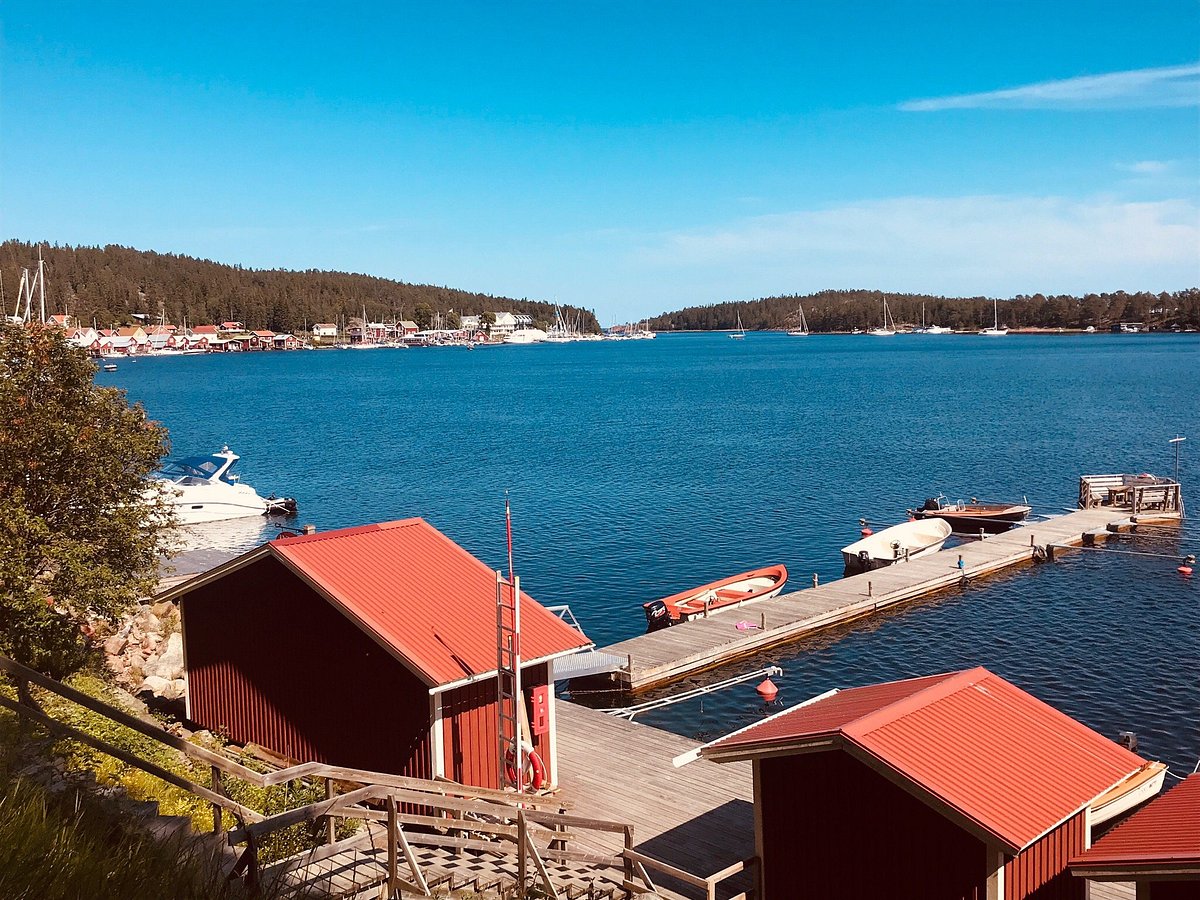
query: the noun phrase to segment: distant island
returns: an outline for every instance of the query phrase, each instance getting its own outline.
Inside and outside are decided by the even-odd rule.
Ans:
[[[815,332],[863,331],[880,326],[885,298],[897,326],[928,324],[962,330],[975,330],[993,323],[993,299],[982,297],[959,298],[863,290],[832,290],[803,295],[787,295],[690,307],[652,317],[647,324],[655,331],[704,330],[727,330],[737,328],[738,316],[746,331],[795,328],[801,306],[810,329]],[[1200,329],[1200,288],[1167,293],[1118,292],[1083,295],[1021,295],[999,301],[999,322],[1011,328],[1086,329],[1107,330],[1122,323],[1139,323],[1147,330]]]
[[[47,267],[47,312],[69,313],[78,323],[109,327],[164,321],[180,324],[238,321],[250,328],[299,333],[317,323],[343,323],[363,317],[380,323],[409,319],[422,329],[433,327],[459,328],[461,318],[502,310],[530,316],[534,327],[545,329],[555,322],[556,304],[399,281],[363,274],[313,270],[253,269],[190,257],[112,245],[97,247],[43,244],[39,245]],[[795,328],[802,306],[808,326],[814,332],[864,331],[881,325],[884,299],[898,327],[928,324],[970,332],[993,323],[993,299],[985,297],[953,297],[868,290],[829,290],[804,295],[794,294],[689,307],[650,318],[644,325],[655,331],[701,331],[734,329],[739,319],[746,331]],[[1173,292],[1117,292],[1082,295],[1021,295],[999,301],[999,323],[1014,329],[1109,329],[1129,322],[1151,331],[1200,329],[1200,287]],[[36,268],[39,244],[10,240],[0,243],[0,297],[6,315],[13,311],[21,268]],[[561,303],[562,318],[584,333],[602,331],[594,311]]]
[[[413,284],[368,275],[314,270],[300,271],[253,269],[194,258],[112,245],[101,247],[42,245],[40,250],[46,262],[47,312],[69,313],[77,322],[107,327],[163,320],[177,324],[238,321],[250,328],[299,333],[316,323],[339,323],[365,316],[373,322],[411,320],[424,330],[439,321],[443,327],[458,328],[461,317],[502,310],[530,316],[535,327],[546,328],[555,321],[555,303],[501,297],[440,286]],[[0,244],[0,266],[6,315],[12,314],[21,268],[37,269],[39,244],[10,240]],[[593,311],[560,304],[562,316],[583,331],[600,332],[600,326]]]

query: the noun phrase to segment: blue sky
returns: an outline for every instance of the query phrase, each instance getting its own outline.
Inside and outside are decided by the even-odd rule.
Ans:
[[[822,3],[594,2],[371,4],[68,4],[7,0],[0,14],[0,232],[4,237],[86,244],[116,243],[261,267],[336,269],[593,307],[606,323],[698,303],[840,287],[1008,297],[1016,293],[1178,289],[1200,285],[1200,6],[1196,2],[1100,3]]]

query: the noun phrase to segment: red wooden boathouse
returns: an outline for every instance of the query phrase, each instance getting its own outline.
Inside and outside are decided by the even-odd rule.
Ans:
[[[1093,881],[1135,882],[1137,900],[1200,900],[1200,774],[1194,774],[1159,797],[1102,837],[1089,849],[1072,859],[1070,866],[1072,873]]]
[[[412,519],[274,540],[165,594],[180,603],[188,684],[188,718],[239,743],[254,742],[288,758],[425,778],[442,777],[481,787],[499,787],[497,699],[496,573],[425,521]],[[584,636],[524,593],[520,594],[524,698],[534,748],[546,765],[550,784],[557,779],[553,686],[548,675],[552,659],[591,645]]]
[[[833,692],[713,742],[701,754],[718,762],[753,759],[756,842],[765,900],[822,897],[883,897],[919,900],[1054,900],[1084,897],[1083,884],[1066,871],[1068,860],[1086,846],[1093,817],[1112,814],[1159,788],[1163,766],[1149,763],[982,668]]]

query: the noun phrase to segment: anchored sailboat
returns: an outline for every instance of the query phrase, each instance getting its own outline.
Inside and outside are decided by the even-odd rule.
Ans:
[[[997,300],[993,299],[994,309],[994,324],[992,328],[986,328],[981,330],[979,334],[985,336],[1005,336],[1008,332],[1008,327],[1000,328],[998,324],[998,309]]]
[[[884,298],[883,305],[883,322],[882,327],[873,329],[867,333],[873,336],[894,336],[896,333],[894,320],[891,315],[887,301]]]
[[[798,305],[798,323],[796,328],[792,329],[786,333],[790,336],[808,336],[810,332],[804,313],[802,306]]]
[[[740,340],[745,338],[745,331],[740,318],[740,311],[737,315],[737,330],[729,335],[730,339]]]

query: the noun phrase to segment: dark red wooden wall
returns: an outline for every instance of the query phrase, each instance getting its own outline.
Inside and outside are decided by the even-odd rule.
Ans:
[[[446,777],[463,783],[484,787],[499,787],[498,778],[498,711],[495,678],[490,678],[443,693],[442,706]],[[545,664],[523,669],[523,687],[527,697],[532,687],[546,684],[548,673]],[[533,741],[535,749],[546,764],[550,764],[549,735],[535,735]],[[531,716],[531,705],[527,700],[526,713]]]
[[[192,719],[201,725],[241,743],[252,741],[291,758],[419,777],[431,777],[428,688],[367,635],[274,559],[267,557],[183,596],[181,600]]]
[[[1005,900],[1085,900],[1085,880],[1071,876],[1066,867],[1071,857],[1083,852],[1086,844],[1086,825],[1084,813],[1080,812],[1024,850],[1005,865]]]
[[[934,811],[846,753],[829,751],[768,758],[761,760],[761,816],[765,897],[770,900],[852,897],[887,897],[891,900],[983,900],[986,896],[986,849],[983,843],[955,826]]]
[[[847,753],[834,751],[765,758],[761,762],[761,824],[763,837],[764,885],[768,900],[821,897],[887,897],[897,900],[985,900],[988,858],[985,844]],[[1084,848],[1084,815],[1080,812],[1005,864],[1005,900],[1084,900],[1084,882],[1066,873],[1067,861]]]

